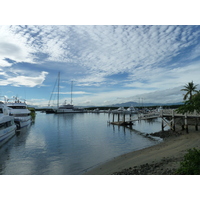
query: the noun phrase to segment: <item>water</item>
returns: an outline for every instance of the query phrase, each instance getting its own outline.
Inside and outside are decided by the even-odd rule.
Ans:
[[[141,122],[136,122],[133,128],[138,131],[131,130],[127,128],[110,125],[108,125],[108,114],[101,113],[99,114],[92,113],[70,114],[47,114],[38,112],[34,123],[29,127],[23,129],[10,140],[0,148],[0,174],[8,174],[12,175],[23,174],[38,174],[57,175],[82,174],[87,170],[114,158],[115,157],[132,151],[137,150],[157,144],[159,141],[146,137],[139,132],[148,133],[158,131],[162,128],[158,119],[151,123],[143,121]]]

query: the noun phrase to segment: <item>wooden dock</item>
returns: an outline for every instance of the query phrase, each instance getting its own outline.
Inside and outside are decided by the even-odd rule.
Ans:
[[[186,130],[187,134],[188,132],[188,125],[193,125],[194,125],[196,130],[198,130],[198,128],[200,120],[200,113],[197,113],[196,111],[193,113],[185,113],[184,115],[179,113],[174,109],[164,109],[158,112],[152,112],[145,114],[129,114],[121,112],[122,113],[111,113],[112,115],[112,120],[111,122],[109,121],[110,124],[124,126],[131,126],[133,125],[135,121],[146,120],[154,119],[156,118],[160,118],[162,119],[161,126],[162,131],[164,131],[164,127],[169,126],[170,129],[174,131],[176,130],[176,125],[178,125],[182,127],[182,130]],[[190,123],[190,124],[188,123],[189,121]],[[192,124],[191,123],[192,120]]]
[[[186,130],[186,133],[188,133],[188,129],[189,123],[187,122],[190,122],[190,125],[194,125],[196,130],[198,130],[199,123],[200,117],[200,113],[197,113],[196,111],[192,113],[187,113],[183,114],[177,113],[177,111],[173,109],[167,109],[165,110],[161,110],[160,115],[160,116],[162,119],[162,130],[164,130],[164,127],[169,126],[171,130],[175,131],[176,129],[176,124],[177,124],[181,125],[182,129],[182,130]]]
[[[157,112],[149,113],[145,114],[141,113],[139,114],[135,114],[129,113],[129,114],[125,112],[123,113],[124,112],[118,113],[113,113],[115,112],[111,113],[112,115],[112,122],[109,122],[110,124],[124,126],[132,126],[135,121],[146,120],[154,119],[159,117],[159,113]],[[117,115],[117,121],[115,121],[116,117]]]

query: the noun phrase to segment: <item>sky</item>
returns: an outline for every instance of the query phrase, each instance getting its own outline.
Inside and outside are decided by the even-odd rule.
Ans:
[[[193,81],[196,84],[200,84],[199,78],[200,70],[200,26],[190,25],[187,26],[179,25],[69,25],[3,25],[0,28],[0,93],[10,98],[16,96],[22,99],[26,99],[28,104],[39,106],[47,106],[53,91],[54,95],[52,97],[51,106],[56,105],[56,98],[57,89],[53,90],[59,71],[60,73],[60,105],[67,99],[67,103],[71,103],[71,87],[73,84],[72,94],[72,98],[74,106],[101,106],[130,101],[148,103],[169,103],[182,102],[184,93],[180,91],[186,83]]]

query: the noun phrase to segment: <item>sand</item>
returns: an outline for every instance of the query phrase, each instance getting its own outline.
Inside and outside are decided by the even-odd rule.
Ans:
[[[176,168],[176,169],[180,166],[180,162],[183,158],[189,148],[190,149],[195,148],[200,149],[200,130],[196,131],[193,127],[189,127],[189,134],[183,131],[179,131],[180,135],[175,135],[168,138],[163,140],[163,142],[151,147],[137,151],[131,152],[118,157],[89,171],[84,174],[87,175],[110,175],[116,172],[122,171],[124,169],[133,168],[134,166],[138,166],[143,165],[147,163],[149,164],[156,163],[161,163],[163,159],[167,159],[171,161],[166,163],[165,163],[162,170],[167,168],[169,169]],[[160,170],[154,173],[156,174],[160,174]]]

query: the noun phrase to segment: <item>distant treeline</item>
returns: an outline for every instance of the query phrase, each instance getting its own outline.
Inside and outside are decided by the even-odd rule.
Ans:
[[[101,110],[106,110],[110,109],[111,110],[115,110],[119,108],[120,107],[89,107],[84,109],[89,110],[93,110],[97,108],[99,108]],[[180,107],[181,105],[181,104],[179,105],[169,105],[171,106],[167,105],[166,106],[164,105],[161,107],[164,109],[176,109]],[[133,108],[143,109],[144,108],[151,109],[155,109],[161,106],[147,106],[143,107],[139,106],[138,108],[137,106]],[[124,107],[126,109],[130,107]]]
[[[97,107],[89,107],[84,109],[87,110],[93,110],[99,108],[97,109],[104,110],[110,110],[108,109],[113,110],[115,110],[119,108],[120,107],[101,107],[95,106]],[[169,105],[171,106],[167,105],[166,106],[164,105],[161,106],[165,109],[176,109],[180,107],[182,105]],[[146,106],[144,107],[134,107],[140,109],[146,108],[149,109],[155,109],[159,107],[160,106]],[[46,108],[35,108],[35,111],[43,111],[50,110],[52,109]],[[124,107],[126,109],[130,107]]]

